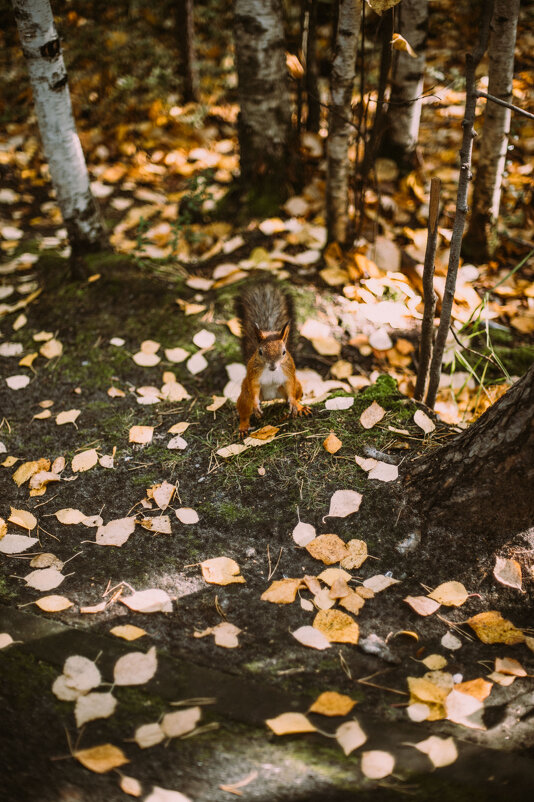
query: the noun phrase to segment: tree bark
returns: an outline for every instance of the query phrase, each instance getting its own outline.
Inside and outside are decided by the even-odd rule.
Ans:
[[[416,58],[401,50],[394,50],[391,91],[386,120],[386,127],[381,152],[386,156],[405,166],[411,165],[418,140],[421,111],[428,21],[428,0],[402,0],[399,6],[399,32],[410,45],[417,54]]]
[[[185,103],[197,101],[199,96],[198,77],[195,60],[194,27],[193,0],[176,0],[176,22],[177,26],[178,42],[180,49],[180,73],[184,82],[183,97]]]
[[[534,522],[534,364],[521,379],[471,426],[448,444],[409,464],[404,479],[408,507],[430,527],[444,528],[449,532],[468,532],[489,537],[508,537],[532,527]]]
[[[487,100],[485,110],[480,151],[473,192],[471,221],[465,239],[465,251],[482,261],[493,254],[498,244],[496,224],[499,213],[502,183],[505,166],[510,127],[511,111]],[[507,102],[511,102],[515,46],[520,0],[496,0],[492,19],[489,46],[489,80],[488,93]]]
[[[335,51],[331,74],[331,100],[329,112],[329,128],[327,146],[327,177],[326,202],[328,242],[335,241],[344,244],[347,238],[349,173],[348,150],[352,128],[351,124],[352,110],[351,106],[353,86],[355,77],[357,49],[362,10],[362,0],[339,0],[339,9],[335,43]]]
[[[240,110],[238,125],[241,165],[241,181],[244,189],[250,193],[255,191],[280,196],[288,182],[290,119],[290,106],[285,58],[282,11],[281,0],[235,0],[234,13],[234,29]]]
[[[52,182],[67,230],[73,254],[82,253],[87,250],[95,250],[105,246],[106,239],[99,211],[90,189],[88,172],[73,117],[67,75],[49,0],[12,0],[17,25],[24,55],[27,61],[39,128]]]
[[[306,39],[305,68],[306,68],[305,81],[307,104],[306,130],[314,132],[318,132],[320,124],[320,115],[321,111],[318,78],[317,47],[317,6],[318,0],[305,0],[308,17],[308,23]]]

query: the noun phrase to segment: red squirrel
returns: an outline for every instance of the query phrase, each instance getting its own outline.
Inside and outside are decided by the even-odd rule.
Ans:
[[[261,401],[282,397],[288,400],[291,417],[311,414],[310,408],[301,404],[302,386],[296,377],[295,365],[290,352],[292,331],[294,327],[294,313],[291,295],[269,280],[247,286],[237,300],[236,311],[241,324],[243,355],[247,370],[237,402],[240,436],[244,438],[250,429],[250,417],[254,413],[258,418],[262,416]]]

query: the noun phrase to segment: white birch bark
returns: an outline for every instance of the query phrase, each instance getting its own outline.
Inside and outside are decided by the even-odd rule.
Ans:
[[[348,209],[349,173],[348,150],[352,128],[351,124],[352,112],[351,104],[353,87],[355,76],[357,50],[362,10],[362,0],[339,0],[339,11],[335,42],[335,50],[330,80],[331,98],[329,113],[329,128],[327,144],[327,177],[326,202],[328,241],[345,242],[347,238],[348,220]]]
[[[491,254],[497,243],[495,223],[498,217],[510,127],[511,111],[488,100],[485,108],[480,150],[473,192],[471,221],[467,237],[473,244],[478,243],[486,254]],[[512,84],[514,64],[514,55],[520,0],[495,0],[489,46],[489,78],[488,93],[507,102],[512,102]]]
[[[394,50],[391,90],[387,116],[387,129],[385,138],[384,153],[389,147],[395,160],[407,160],[416,148],[419,134],[425,62],[425,51],[428,23],[428,0],[402,0],[398,8],[400,17],[399,32],[411,46],[417,55],[416,59],[403,50]]]
[[[260,182],[266,190],[279,188],[286,178],[289,147],[290,123],[290,106],[285,58],[283,25],[281,0],[235,0],[234,11],[234,30],[240,111],[238,129],[240,146],[242,183],[246,189],[253,189]]]
[[[11,0],[15,15],[23,52],[27,62],[38,122],[45,157],[48,163],[51,179],[68,233],[73,252],[79,252],[85,248],[94,248],[104,243],[104,233],[98,209],[91,193],[88,174],[80,142],[74,122],[65,66],[49,0]]]

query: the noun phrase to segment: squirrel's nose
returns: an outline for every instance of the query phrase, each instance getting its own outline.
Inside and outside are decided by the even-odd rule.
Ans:
[[[276,370],[276,366],[272,364],[269,367],[271,371],[275,371]]]

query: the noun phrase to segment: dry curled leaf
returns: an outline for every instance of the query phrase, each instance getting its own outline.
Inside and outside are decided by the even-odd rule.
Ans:
[[[348,556],[349,553],[346,545],[343,540],[334,534],[327,534],[317,536],[304,547],[313,558],[321,561],[328,566],[338,562]]]
[[[302,584],[302,579],[297,579],[286,578],[274,581],[262,594],[260,598],[265,601],[278,604],[286,604],[294,602],[298,591]]]
[[[524,642],[525,636],[523,632],[519,630],[509,621],[503,618],[500,612],[496,611],[487,611],[476,615],[468,619],[467,623],[474,631],[480,640],[485,643],[503,643],[512,645]]]
[[[328,453],[333,454],[337,453],[341,449],[342,445],[342,441],[337,437],[333,431],[331,431],[328,436],[323,442],[323,446]]]
[[[245,583],[245,579],[240,574],[240,568],[237,562],[230,558],[226,557],[219,557],[206,560],[200,563],[202,574],[205,581],[212,584],[225,585],[235,583]]]
[[[320,610],[317,614],[313,623],[313,627],[322,633],[330,642],[347,643],[357,644],[359,639],[359,629],[358,625],[351,616],[338,610],[330,609],[332,610]]]
[[[508,559],[497,556],[493,573],[495,578],[502,584],[518,590],[522,590],[522,574],[521,565],[514,559]]]

